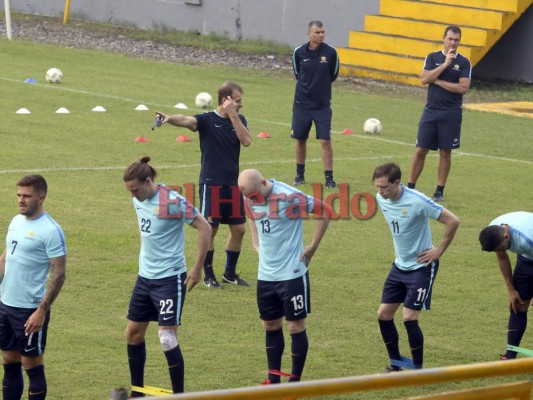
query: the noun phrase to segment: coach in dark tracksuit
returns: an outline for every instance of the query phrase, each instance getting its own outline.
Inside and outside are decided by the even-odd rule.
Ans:
[[[443,201],[444,189],[451,166],[451,151],[460,147],[460,136],[462,120],[462,105],[463,95],[469,90],[471,75],[471,62],[456,51],[461,39],[461,29],[455,25],[450,25],[444,30],[443,45],[443,50],[431,53],[426,58],[421,77],[422,85],[429,85],[428,90],[427,103],[419,123],[419,128],[415,152],[411,162],[408,185],[409,188],[415,188],[415,184],[423,169],[425,158],[429,150],[439,150],[438,182],[433,197],[433,201]]]
[[[312,124],[314,121],[316,132],[316,138],[320,140],[322,148],[322,157],[325,173],[325,186],[331,188],[335,188],[336,184],[333,178],[333,155],[331,143],[331,126],[332,114],[331,105],[332,83],[336,80],[339,70],[339,61],[336,49],[324,42],[325,34],[325,29],[322,22],[314,20],[308,24],[309,42],[296,48],[293,53],[292,63],[294,75],[297,79],[293,108],[291,137],[297,140],[296,149],[296,177],[293,185],[298,186],[305,182],[306,145]]]

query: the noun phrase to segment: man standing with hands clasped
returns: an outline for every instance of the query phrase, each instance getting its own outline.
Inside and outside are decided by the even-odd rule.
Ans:
[[[293,185],[298,186],[305,183],[305,168],[307,139],[314,121],[316,132],[316,138],[320,140],[325,179],[325,186],[329,188],[336,188],[336,183],[333,177],[333,154],[331,142],[331,131],[332,111],[331,107],[332,83],[337,79],[339,71],[339,61],[336,49],[324,42],[325,36],[325,27],[321,21],[315,20],[308,23],[308,30],[309,42],[298,47],[293,51],[292,65],[294,75],[297,81],[295,91],[292,118],[291,137],[296,140],[296,175]]]
[[[457,52],[457,48],[461,39],[461,29],[455,25],[451,25],[445,28],[443,40],[444,46],[443,50],[431,53],[426,58],[421,77],[422,85],[428,85],[427,102],[420,120],[416,148],[411,163],[408,184],[408,188],[414,189],[417,181],[422,172],[427,154],[431,150],[439,150],[439,160],[437,185],[432,199],[439,202],[444,200],[444,190],[451,166],[451,150],[460,148],[460,138],[462,119],[462,105],[463,95],[469,90],[471,75],[471,64],[469,60]]]

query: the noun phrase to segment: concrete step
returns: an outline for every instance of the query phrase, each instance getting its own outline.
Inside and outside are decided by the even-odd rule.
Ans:
[[[501,11],[488,10],[454,5],[432,3],[424,1],[408,0],[380,0],[380,15],[423,20],[435,22],[439,22],[445,25],[449,25],[451,21],[460,26],[470,26],[474,27],[499,30],[503,28],[503,18],[505,13]]]
[[[359,67],[348,65],[341,64],[340,69],[340,74],[343,76],[350,76],[373,79],[383,81],[387,81],[410,85],[415,86],[421,86],[420,77],[416,75],[412,74],[404,74],[387,72],[369,68]]]
[[[424,62],[424,57],[411,57],[408,55],[402,55],[357,49],[347,48],[337,48],[337,50],[341,64],[346,65],[350,65],[386,71],[394,73],[413,74],[419,76],[422,70]]]
[[[412,57],[416,57],[425,58],[431,52],[437,51],[443,48],[442,40],[436,41],[431,41],[422,39],[405,37],[401,36],[369,32],[351,31],[349,34],[349,48],[354,48],[364,50],[377,50],[381,52],[404,55],[408,55]],[[478,55],[483,52],[482,46],[468,46],[461,43],[459,47],[459,52],[469,59],[479,59]]]
[[[445,27],[449,24],[445,24],[421,20],[409,19],[377,15],[369,15],[365,17],[365,31],[386,34],[396,35],[433,41],[442,43]],[[484,46],[488,43],[495,43],[499,38],[497,30],[471,27],[466,26],[461,28],[462,32],[461,46]]]
[[[476,8],[480,8],[489,10],[493,10],[515,12],[519,11],[520,1],[518,0],[467,0],[469,1],[461,0],[429,0],[428,2],[450,5],[459,6],[466,6]]]

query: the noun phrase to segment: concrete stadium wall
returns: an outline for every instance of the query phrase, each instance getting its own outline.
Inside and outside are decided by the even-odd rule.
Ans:
[[[517,81],[533,83],[533,5],[519,19],[476,66],[472,72],[474,78],[484,80],[502,80]]]
[[[162,0],[76,0],[71,2],[70,18],[124,26],[134,26],[146,29],[157,29],[166,28],[183,31],[195,31],[203,34],[214,33],[233,39],[267,39],[294,47],[305,42],[307,38],[307,24],[310,20],[319,19],[324,22],[326,29],[326,41],[336,47],[346,47],[348,43],[348,34],[350,30],[363,30],[365,15],[379,13],[379,0]],[[480,79],[500,79],[533,82],[533,7],[530,8],[473,70],[473,77]],[[11,10],[16,12],[62,17],[66,0],[11,0]],[[190,3],[202,3],[197,5]]]
[[[326,41],[336,47],[344,47],[348,45],[348,31],[364,29],[364,15],[378,13],[380,0],[222,0],[200,0],[201,5],[188,4],[199,0],[76,0],[71,2],[70,17],[118,25],[133,25],[141,28],[150,29],[166,27],[183,31],[196,31],[204,34],[215,33],[234,39],[266,39],[293,46],[304,43],[307,39],[307,25],[310,20],[318,19],[324,22],[326,29]],[[11,0],[11,10],[19,12],[62,17],[65,4],[65,0]]]

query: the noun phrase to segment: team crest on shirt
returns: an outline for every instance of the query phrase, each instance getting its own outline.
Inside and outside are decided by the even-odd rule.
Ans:
[[[322,63],[327,63],[327,59],[326,56],[321,56],[320,61]]]
[[[401,210],[401,216],[399,217],[404,218],[408,218],[408,213],[407,208],[406,210],[405,208]]]
[[[453,67],[454,70],[458,71],[460,67],[459,64],[455,64]]]
[[[158,207],[154,207],[153,212],[153,216],[159,216],[160,208]]]
[[[35,234],[35,232],[33,231],[28,231],[24,237],[25,239],[34,240]]]

